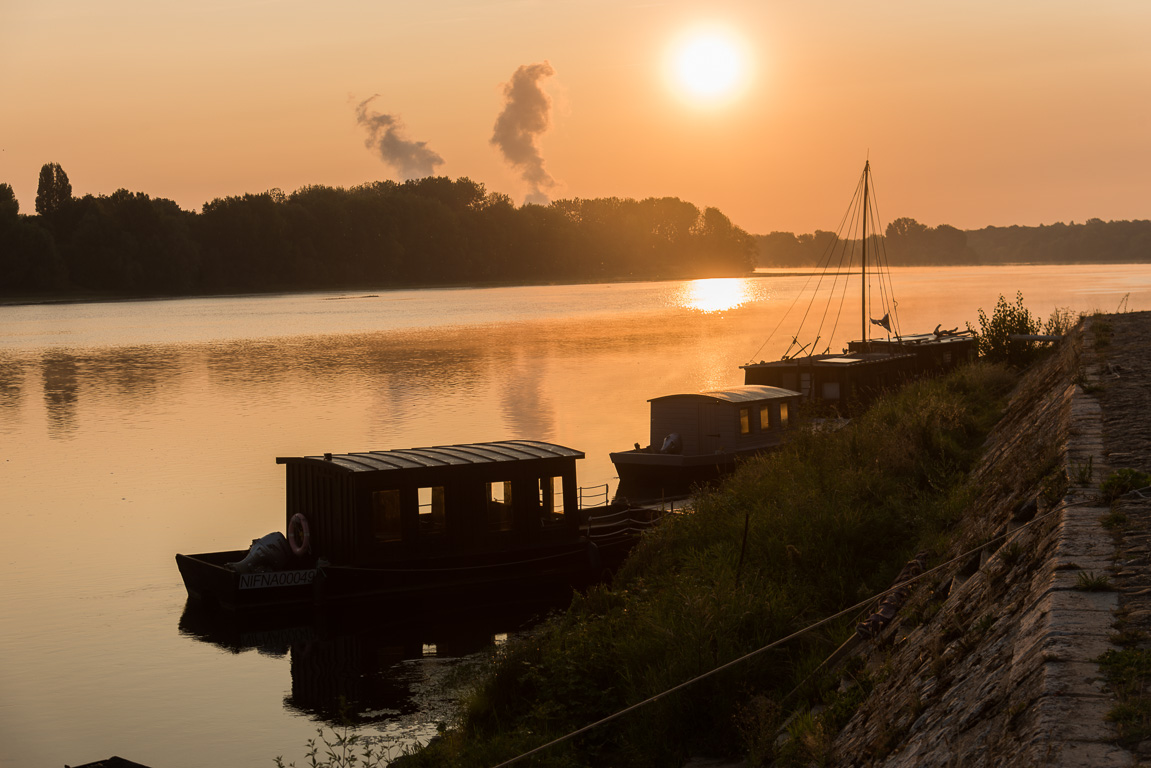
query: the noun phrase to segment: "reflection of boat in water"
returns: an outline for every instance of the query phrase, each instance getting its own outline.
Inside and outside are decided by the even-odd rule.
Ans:
[[[937,328],[931,333],[901,335],[883,239],[879,236],[879,224],[874,211],[870,166],[866,163],[844,222],[846,227],[858,227],[861,233],[840,230],[826,251],[819,279],[804,316],[805,321],[816,302],[821,284],[830,279],[826,304],[813,341],[795,350],[803,323],[783,356],[777,361],[744,364],[745,383],[775,386],[799,392],[805,402],[820,403],[841,412],[851,412],[865,406],[883,392],[918,377],[945,372],[975,357],[975,340],[969,333]],[[834,337],[852,269],[858,269],[861,277],[861,336],[838,354],[828,348],[816,353],[825,323],[832,322],[829,338]],[[871,317],[872,277],[878,285],[883,316],[877,319]],[[886,330],[886,338],[869,338],[871,325]],[[859,249],[858,268],[855,263],[855,248]]]
[[[614,505],[580,510],[575,465],[584,453],[555,444],[519,440],[403,450],[281,458],[287,473],[287,537],[277,532],[254,541],[250,550],[175,556],[190,598],[233,611],[335,606],[361,600],[461,602],[496,597],[521,597],[530,592],[584,586],[618,565],[656,513]]]
[[[693,486],[714,481],[733,471],[737,461],[778,447],[784,440],[792,424],[792,418],[800,393],[777,387],[750,385],[696,393],[668,395],[651,399],[650,445],[610,454],[620,479],[616,497],[642,503],[664,499],[680,498],[689,494]]]
[[[348,721],[355,723],[391,721],[411,716],[434,723],[451,713],[434,714],[443,695],[438,685],[455,665],[536,624],[556,602],[545,600],[499,605],[479,604],[455,609],[450,616],[435,612],[351,611],[303,620],[289,614],[238,615],[209,610],[197,600],[189,599],[179,622],[180,634],[236,655],[254,650],[262,655],[287,659],[292,684],[283,705],[338,727]]]

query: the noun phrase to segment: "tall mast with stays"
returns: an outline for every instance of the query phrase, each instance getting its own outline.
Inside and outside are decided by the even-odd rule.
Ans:
[[[869,160],[865,161],[862,218],[863,216],[862,237],[862,289],[861,293],[862,307],[861,311],[862,317],[862,331],[863,351],[868,351],[868,322],[867,291],[867,231],[868,209],[868,192]]]

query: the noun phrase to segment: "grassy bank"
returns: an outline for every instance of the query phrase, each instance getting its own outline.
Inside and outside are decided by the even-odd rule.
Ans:
[[[500,649],[466,701],[459,722],[429,747],[403,761],[405,766],[493,766],[769,644],[886,588],[906,560],[920,549],[936,549],[969,500],[966,478],[987,432],[998,418],[1015,376],[1003,367],[981,364],[960,369],[944,379],[919,382],[884,400],[847,427],[835,432],[804,432],[779,453],[747,463],[723,488],[697,498],[696,512],[674,518],[644,539],[610,587],[595,588],[526,639]],[[851,617],[815,631],[532,757],[520,764],[555,766],[608,765],[667,766],[693,754],[732,755],[758,751],[789,708],[811,692],[806,689],[786,698],[855,628]]]

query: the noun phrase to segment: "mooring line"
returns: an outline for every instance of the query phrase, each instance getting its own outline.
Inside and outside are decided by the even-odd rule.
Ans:
[[[793,633],[637,703],[494,766],[491,768],[504,768],[623,716],[767,651],[834,621],[848,614],[866,607],[887,595],[917,582],[953,564],[977,554],[995,542],[1012,538],[1020,532],[1056,513],[1074,507],[1098,503],[1098,498],[1061,504],[1023,524],[920,574]],[[1129,492],[1119,498],[1150,490],[1150,487]]]

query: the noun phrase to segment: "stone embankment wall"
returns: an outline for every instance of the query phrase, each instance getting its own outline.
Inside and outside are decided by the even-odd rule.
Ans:
[[[1030,371],[989,441],[987,458],[974,478],[979,494],[951,555],[979,548],[978,552],[935,574],[918,588],[899,617],[863,650],[877,686],[831,744],[832,766],[1150,766],[1140,760],[1141,745],[1132,751],[1119,747],[1115,730],[1105,717],[1115,702],[1094,659],[1109,649],[1121,600],[1127,619],[1151,624],[1151,509],[1141,531],[1134,525],[1120,537],[1100,523],[1110,510],[1099,500],[1098,485],[1114,466],[1146,469],[1151,432],[1150,371],[1141,366],[1151,334],[1151,313],[1088,318],[1055,354]],[[1110,447],[1103,432],[1107,423],[1110,436],[1118,424],[1129,436]],[[1108,338],[1098,338],[1094,328],[1106,331]]]

